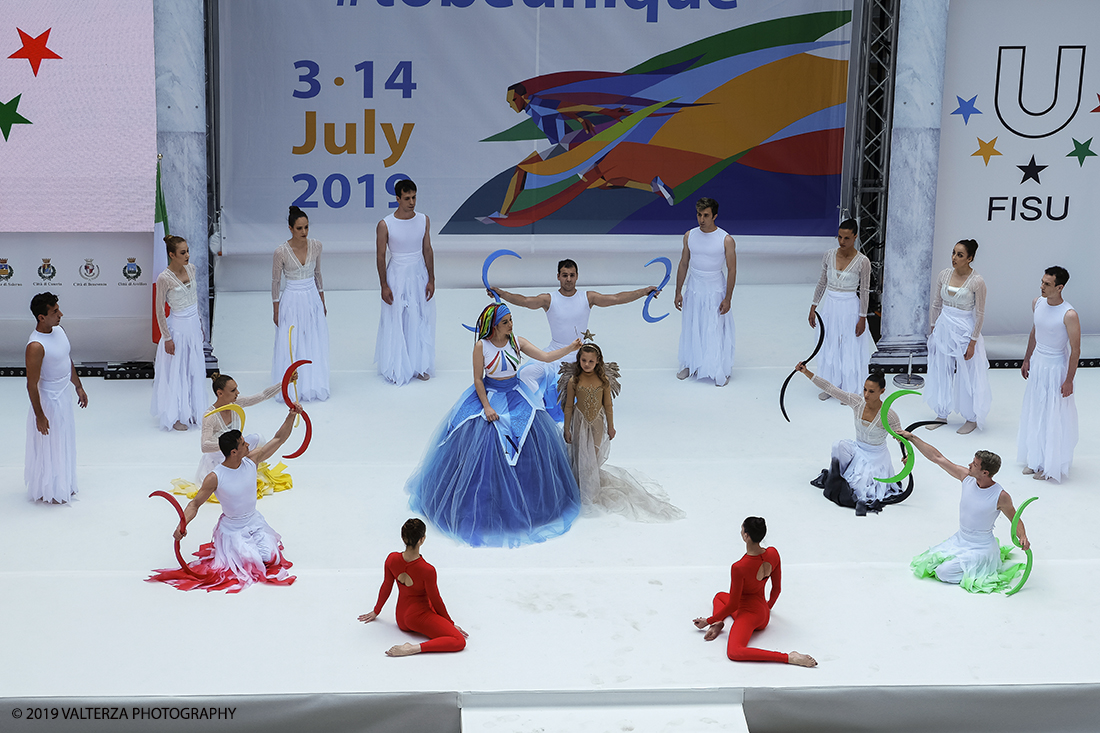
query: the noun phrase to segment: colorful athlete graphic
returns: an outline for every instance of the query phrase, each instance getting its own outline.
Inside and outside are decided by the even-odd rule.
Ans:
[[[825,12],[782,18],[724,32],[664,53],[624,72],[567,71],[539,76],[511,85],[506,94],[508,105],[527,120],[482,142],[546,139],[552,147],[532,154],[488,182],[467,199],[441,232],[445,234],[585,233],[592,234],[678,234],[694,216],[694,200],[703,194],[722,201],[723,227],[735,234],[774,235],[831,235],[835,229],[840,190],[849,42],[839,30],[850,22],[851,12]]]

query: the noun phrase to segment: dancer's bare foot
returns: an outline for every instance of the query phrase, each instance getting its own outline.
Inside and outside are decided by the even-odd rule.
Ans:
[[[1035,470],[1030,468],[1030,467],[1025,466],[1025,467],[1022,471],[1023,476],[1024,475],[1031,475],[1035,473]]]
[[[431,376],[427,373],[420,373],[416,375],[416,379],[423,381],[429,381],[430,377]]]
[[[974,431],[977,427],[976,422],[972,421],[966,421],[956,432],[961,435],[965,435],[970,433]]]
[[[419,644],[404,643],[400,645],[396,645],[392,647],[385,653],[387,656],[394,657],[410,656],[421,652],[421,648]]]
[[[686,379],[690,374],[690,369],[686,367],[682,369],[677,373],[677,379],[682,380]]]
[[[180,421],[176,421],[174,425],[173,424],[173,429],[179,431],[184,431],[188,430],[188,426]]]
[[[712,641],[718,637],[724,628],[724,621],[723,621],[710,625],[704,637],[704,641]]]
[[[794,651],[793,651],[788,654],[788,663],[794,665],[806,667],[815,667],[819,663],[811,656]]]
[[[818,394],[818,399],[822,401],[826,401],[830,399],[831,395],[827,392],[823,391]]]
[[[925,426],[926,430],[935,430],[947,424],[947,418],[937,416],[937,420],[941,422],[937,423],[933,423]]]

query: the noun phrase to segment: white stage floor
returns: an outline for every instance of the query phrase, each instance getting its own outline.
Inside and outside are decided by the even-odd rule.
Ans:
[[[1026,588],[1016,596],[981,596],[911,576],[909,559],[957,530],[958,483],[918,456],[913,497],[903,504],[864,518],[826,502],[808,482],[826,465],[832,441],[853,435],[852,414],[797,376],[788,392],[789,425],[780,414],[776,398],[784,376],[815,342],[804,316],[813,286],[741,286],[733,299],[739,338],[735,372],[728,387],[675,379],[679,314],[652,326],[642,322],[639,303],[594,312],[590,326],[609,359],[620,362],[624,379],[611,464],[642,470],[659,481],[688,518],[669,525],[637,524],[616,516],[579,519],[568,534],[543,544],[511,550],[467,548],[430,531],[423,555],[438,568],[441,592],[455,620],[471,634],[465,652],[390,660],[382,651],[409,638],[393,624],[394,597],[374,625],[355,621],[374,604],[386,553],[400,548],[399,527],[410,514],[403,488],[438,421],[470,381],[470,335],[458,324],[472,323],[486,299],[480,290],[439,292],[438,376],[400,388],[385,384],[371,367],[378,312],[376,292],[329,292],[333,397],[307,406],[314,423],[314,444],[291,465],[294,489],[262,500],[259,509],[281,534],[298,579],[292,587],[254,586],[237,595],[184,591],[142,581],[152,569],[174,566],[170,536],[176,517],[163,500],[146,497],[176,477],[192,478],[198,457],[198,433],[161,433],[147,412],[152,382],[85,380],[91,406],[78,415],[80,499],[68,507],[27,503],[21,477],[27,397],[23,379],[0,379],[0,399],[8,406],[0,432],[0,554],[1,697],[191,695],[389,691],[508,691],[1099,683],[1100,633],[1092,623],[1100,597],[1100,549],[1092,509],[1100,468],[1097,440],[1100,371],[1079,370],[1076,394],[1082,432],[1070,480],[1061,486],[1024,477],[1014,460],[1017,423],[1024,381],[1016,371],[991,371],[994,400],[989,430],[959,437],[952,426],[928,435],[947,456],[965,465],[977,448],[991,449],[1007,459],[999,479],[1018,502],[1038,494],[1026,517],[1036,565]],[[729,662],[724,639],[707,644],[690,620],[709,613],[712,595],[728,585],[729,565],[744,552],[737,528],[745,515],[763,515],[784,561],[783,591],[768,629],[754,637],[754,646],[811,653],[819,668]],[[230,293],[216,301],[214,346],[222,368],[249,394],[268,385],[273,326],[265,293]],[[248,427],[272,435],[285,408],[270,402],[248,410]],[[542,312],[519,311],[516,332],[540,344],[549,334]],[[185,554],[209,538],[219,510],[208,505],[193,523]],[[895,403],[904,423],[933,417],[918,397]],[[652,311],[672,307],[671,288]],[[996,532],[1007,544],[1008,524],[1002,517]]]

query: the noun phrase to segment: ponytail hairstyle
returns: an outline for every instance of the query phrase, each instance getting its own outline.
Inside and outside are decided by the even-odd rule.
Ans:
[[[593,342],[589,342],[582,345],[578,351],[576,358],[577,368],[570,380],[575,388],[582,373],[580,366],[580,355],[586,353],[595,354],[597,361],[594,372],[599,379],[605,389],[610,389],[610,383],[605,373],[603,352],[598,345]]]
[[[482,311],[477,320],[476,340],[488,339],[494,327],[502,320],[504,316],[511,313],[506,303],[501,303],[492,303]],[[520,351],[514,333],[509,334],[508,342],[518,358]]]
[[[163,238],[169,258],[175,254],[181,244],[185,244],[186,240],[182,237],[174,235],[168,235]]]
[[[410,518],[402,525],[401,532],[401,538],[407,547],[415,547],[420,540],[426,536],[426,525],[420,518]]]
[[[215,372],[212,376],[212,388],[216,397],[218,392],[224,389],[229,381],[234,381],[231,376]]]
[[[296,206],[290,206],[289,209],[288,222],[288,226],[293,229],[297,220],[303,217],[308,218],[308,217],[303,210]]]

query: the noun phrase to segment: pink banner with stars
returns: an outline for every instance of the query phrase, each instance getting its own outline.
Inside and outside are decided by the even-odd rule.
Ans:
[[[0,23],[0,232],[152,232],[156,154],[156,119],[152,0],[5,0]]]

